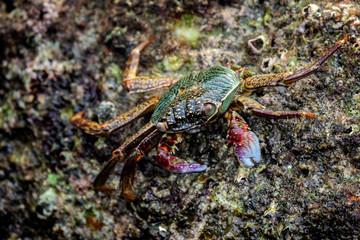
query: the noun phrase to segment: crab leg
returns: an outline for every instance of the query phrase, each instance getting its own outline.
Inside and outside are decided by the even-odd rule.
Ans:
[[[151,133],[157,128],[151,123],[148,123],[134,135],[123,143],[120,147],[113,151],[112,157],[104,164],[102,169],[95,179],[93,184],[95,189],[99,190],[108,191],[112,191],[113,189],[105,184],[109,176],[112,172],[115,167],[116,163],[120,162],[133,151],[133,149]]]
[[[348,41],[349,38],[347,34],[344,39],[340,40],[336,43],[329,49],[321,54],[320,57],[307,66],[297,71],[288,73],[276,74],[271,74],[257,75],[244,78],[244,82],[241,87],[243,90],[248,91],[261,87],[274,86],[289,86],[293,83],[313,73],[318,70],[321,66],[329,57],[333,55],[335,51],[339,49],[344,43]]]
[[[126,68],[123,77],[123,81],[126,80],[131,79],[136,77],[136,75],[138,67],[140,57],[140,53],[149,43],[153,41],[152,39],[147,39],[149,40],[146,40],[137,45],[130,53],[129,57],[126,63]]]
[[[138,67],[140,56],[140,52],[153,40],[145,40],[134,48],[131,52],[128,60],[126,63],[126,67],[125,72],[123,76],[123,87],[131,93],[137,93],[149,91],[161,88],[170,86],[178,80],[166,77],[137,77],[136,75]]]
[[[239,110],[243,109],[255,116],[257,116],[267,118],[283,119],[298,118],[304,117],[313,119],[315,115],[314,113],[310,113],[302,111],[274,111],[266,109],[266,108],[256,101],[246,96],[242,95],[233,100],[233,105],[232,105],[234,109]]]
[[[159,131],[155,129],[155,130],[145,137],[133,151],[131,155],[127,159],[124,166],[122,171],[119,185],[122,189],[122,193],[127,200],[132,201],[136,198],[132,190],[134,179],[136,167],[136,163],[147,153],[158,144],[161,135]]]
[[[93,135],[100,135],[109,133],[144,115],[154,110],[159,100],[158,98],[153,98],[148,101],[143,103],[137,107],[115,118],[108,121],[103,124],[99,124],[93,121],[89,120],[83,118],[84,111],[77,113],[72,117],[71,121],[74,125],[83,130],[87,133]],[[165,77],[136,77],[141,50],[145,48],[152,40],[146,40],[141,43],[131,51],[129,58],[126,64],[125,72],[123,78],[123,84],[125,89],[132,93],[137,93],[149,91],[170,86],[178,80]]]
[[[110,133],[141,117],[146,114],[154,110],[159,100],[158,98],[153,98],[148,101],[141,104],[133,109],[110,120],[102,124],[83,118],[84,111],[79,112],[74,115],[71,119],[72,124],[79,128],[83,130],[88,134],[93,135],[101,135]]]
[[[151,91],[162,88],[170,87],[173,84],[178,81],[178,80],[166,77],[137,77],[132,79],[123,81],[124,86],[129,93],[131,94],[135,93],[139,93]]]
[[[175,133],[171,134],[167,133],[160,139],[157,149],[157,158],[156,160],[158,165],[167,170],[171,172],[181,173],[194,172],[198,172],[206,170],[206,165],[202,165],[194,163],[190,163],[184,160],[171,155],[176,149],[176,144],[180,143],[183,139],[184,135],[183,133]]]
[[[230,109],[228,113],[224,117],[228,120],[229,124],[229,128],[228,135],[229,139],[227,145],[231,143],[235,145],[235,152],[237,157],[241,162],[247,166],[254,166],[254,162],[259,162],[261,159],[261,151],[258,139],[254,132],[252,132],[248,126],[243,118],[236,112]]]

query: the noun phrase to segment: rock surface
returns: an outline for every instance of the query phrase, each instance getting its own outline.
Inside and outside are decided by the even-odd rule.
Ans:
[[[149,1],[63,1],[30,0],[26,1],[3,1],[0,5],[0,237],[6,239],[294,239],[357,239],[360,234],[360,6],[356,1],[318,1],[302,0],[262,1],[258,0],[234,1],[175,1],[171,0]],[[178,156],[208,165],[206,172],[191,174],[173,174],[160,169],[154,162],[154,151],[138,163],[134,190],[138,198],[133,202],[127,202],[117,193],[110,195],[95,192],[90,184],[112,151],[149,120],[148,116],[107,137],[96,138],[85,134],[70,124],[70,118],[76,112],[86,108],[86,117],[103,122],[135,106],[146,99],[147,95],[129,95],[121,88],[121,80],[128,53],[141,41],[151,37],[156,40],[142,52],[138,75],[158,75],[179,78],[193,71],[230,62],[251,68],[260,73],[295,71],[314,60],[321,52],[346,35],[350,36],[349,42],[316,73],[287,88],[267,88],[254,92],[253,97],[272,110],[302,110],[315,113],[315,120],[269,120],[243,115],[260,140],[263,160],[258,167],[248,168],[235,161],[232,147],[226,146],[226,124],[222,120],[207,131],[188,136],[185,142],[179,146]],[[122,163],[108,181],[117,187]]]

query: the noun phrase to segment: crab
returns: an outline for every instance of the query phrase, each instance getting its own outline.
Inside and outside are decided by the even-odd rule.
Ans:
[[[136,168],[136,163],[153,148],[157,147],[156,163],[162,168],[171,172],[180,173],[200,172],[205,170],[208,166],[178,158],[174,155],[177,144],[183,141],[185,135],[198,132],[205,129],[210,125],[221,118],[225,118],[228,124],[228,144],[233,144],[235,156],[243,163],[250,167],[261,160],[261,150],[258,138],[238,112],[242,110],[258,117],[281,119],[298,118],[314,118],[315,114],[302,111],[274,111],[267,109],[259,103],[248,96],[254,90],[261,87],[288,86],[318,70],[325,61],[349,39],[346,35],[307,66],[294,72],[256,75],[249,69],[234,65],[216,66],[191,74],[179,80],[166,77],[140,77],[136,75],[141,52],[152,40],[143,41],[131,51],[123,77],[123,87],[131,93],[137,93],[151,91],[166,87],[170,87],[161,98],[154,97],[123,114],[102,124],[83,118],[84,111],[78,112],[72,117],[71,122],[86,133],[92,135],[107,135],[148,113],[153,111],[150,121],[136,133],[127,140],[118,148],[114,150],[110,159],[104,164],[102,169],[93,182],[94,188],[103,191],[114,191],[112,187],[106,185],[106,181],[118,162],[126,160],[121,173],[119,188],[126,199],[132,202],[136,197],[132,191]]]

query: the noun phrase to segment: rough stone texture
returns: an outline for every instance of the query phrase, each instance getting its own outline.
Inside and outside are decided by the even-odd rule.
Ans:
[[[360,7],[358,1],[321,1],[299,0],[265,1],[256,0],[236,1],[175,1],[171,0],[149,1],[65,1],[32,0],[28,1],[4,1],[0,3],[0,237],[6,239],[134,239],[357,239],[360,234],[360,64]],[[185,175],[168,173],[156,166],[153,151],[138,164],[134,189],[138,199],[131,203],[125,201],[119,194],[107,195],[93,191],[91,184],[102,164],[121,143],[149,120],[148,116],[105,138],[91,137],[74,128],[69,121],[74,112],[86,109],[86,117],[102,122],[127,110],[146,99],[146,95],[130,96],[121,88],[121,79],[127,57],[132,48],[142,40],[152,37],[156,40],[143,51],[138,74],[180,77],[192,71],[230,62],[252,68],[259,73],[292,71],[304,66],[339,39],[343,38],[347,32],[351,37],[350,41],[328,61],[320,71],[287,88],[272,88],[257,90],[253,95],[260,103],[274,110],[304,110],[317,114],[314,120],[266,120],[242,114],[260,139],[263,160],[259,166],[249,169],[235,161],[232,148],[226,145],[226,124],[222,120],[206,132],[188,136],[177,153],[181,158],[189,158],[209,166],[205,172]],[[121,163],[109,181],[117,186],[122,165]]]

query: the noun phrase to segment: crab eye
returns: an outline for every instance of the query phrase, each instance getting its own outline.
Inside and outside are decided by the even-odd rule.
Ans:
[[[216,111],[216,106],[214,104],[210,103],[206,103],[204,106],[203,111],[204,115],[208,117],[212,116]]]
[[[156,128],[161,132],[165,132],[168,128],[167,123],[165,122],[159,122],[156,124]]]

